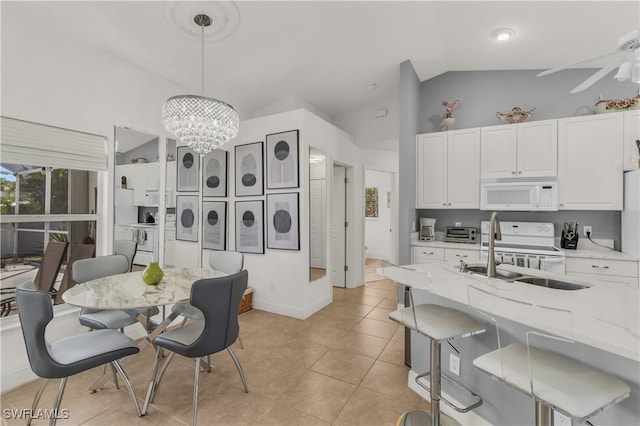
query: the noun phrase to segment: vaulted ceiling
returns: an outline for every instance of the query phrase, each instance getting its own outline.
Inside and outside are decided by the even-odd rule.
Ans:
[[[448,71],[544,69],[614,50],[619,37],[640,27],[639,1],[281,1],[240,1],[222,6],[217,2],[124,1],[20,2],[2,1],[2,47],[19,42],[25,34],[41,43],[52,43],[51,50],[65,42],[67,47],[81,45],[114,57],[157,75],[193,93],[200,93],[201,71],[201,50],[199,29],[192,21],[193,16],[201,11],[215,15],[214,24],[206,30],[206,58],[205,95],[225,100],[236,107],[243,118],[254,116],[271,104],[290,97],[305,100],[333,119],[371,104],[382,105],[397,98],[399,63],[410,59],[420,79],[424,80]],[[516,37],[502,44],[491,37],[492,31],[505,27],[515,29]],[[82,66],[84,57],[67,55],[60,59]],[[583,65],[587,68],[605,65],[611,57]],[[376,90],[366,90],[372,84],[376,84]]]

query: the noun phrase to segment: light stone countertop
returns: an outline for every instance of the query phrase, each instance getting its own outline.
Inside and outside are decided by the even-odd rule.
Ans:
[[[593,280],[534,270],[528,270],[532,275],[589,285],[589,288],[578,290],[557,290],[519,282],[509,282],[499,279],[461,272],[455,267],[442,261],[431,261],[427,263],[385,269],[385,275],[395,281],[465,305],[469,305],[470,295],[473,306],[490,314],[509,319],[522,324],[598,348],[602,350],[640,362],[640,292],[639,288],[622,285],[613,287],[601,284]],[[470,285],[502,298],[488,297],[477,297],[483,293],[468,289]],[[523,269],[508,265],[499,265],[497,270],[514,270],[522,273]]]

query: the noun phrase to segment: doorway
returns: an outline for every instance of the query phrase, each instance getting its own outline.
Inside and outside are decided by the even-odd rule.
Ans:
[[[348,183],[347,174],[347,167],[339,164],[334,163],[333,167],[331,201],[331,273],[332,283],[334,287],[341,287],[345,288],[347,285],[348,257],[347,244],[347,229],[348,225],[347,214],[347,187]]]
[[[393,172],[369,169],[365,169],[365,221],[364,225],[365,243],[365,282],[376,281],[385,278],[376,274],[381,260],[394,261],[395,257],[395,219],[397,215],[394,201],[394,186],[395,176]]]

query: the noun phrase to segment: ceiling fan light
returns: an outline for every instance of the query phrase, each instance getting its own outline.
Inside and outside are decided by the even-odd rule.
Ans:
[[[625,63],[621,64],[617,72],[614,77],[617,81],[626,81],[630,79],[631,77],[633,62],[623,62]]]
[[[636,62],[633,66],[632,68],[631,77],[631,81],[634,83],[640,83],[640,62]]]

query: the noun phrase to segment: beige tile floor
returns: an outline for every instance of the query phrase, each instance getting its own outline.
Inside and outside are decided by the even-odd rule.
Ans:
[[[239,317],[245,350],[235,344],[234,349],[244,369],[250,392],[245,395],[237,372],[228,354],[222,351],[212,357],[214,372],[200,374],[198,425],[394,425],[401,414],[414,409],[428,409],[429,404],[407,387],[408,368],[404,365],[404,330],[386,317],[396,305],[397,296],[394,283],[369,274],[369,282],[357,289],[334,288],[334,302],[305,321],[253,309]],[[77,375],[69,379],[61,407],[68,410],[70,419],[57,421],[61,425],[129,425],[137,424],[170,425],[191,423],[194,361],[176,356],[167,371],[154,402],[145,417],[136,417],[133,405],[126,390],[117,390],[111,382],[101,391],[91,395],[86,388],[98,377],[99,369]],[[135,386],[138,399],[143,400],[153,363],[153,349],[149,346],[127,360],[124,365]],[[1,395],[3,408],[29,408],[39,383],[35,381]],[[41,402],[41,408],[51,408],[57,387],[56,382],[50,383]],[[22,424],[26,422],[3,419],[3,424]],[[45,424],[42,419],[31,424]]]

